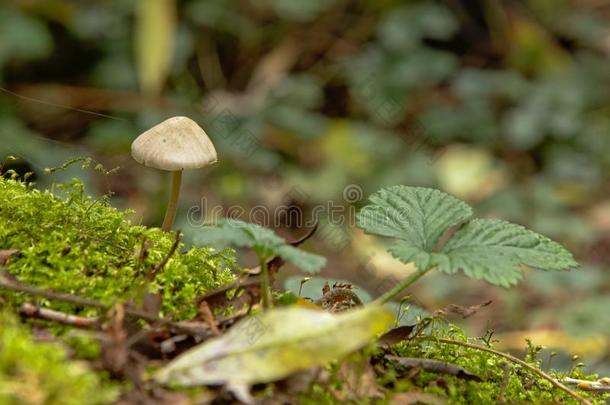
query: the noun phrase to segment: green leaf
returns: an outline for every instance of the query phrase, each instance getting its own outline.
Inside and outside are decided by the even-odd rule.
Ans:
[[[31,17],[35,14],[19,12],[20,7],[13,7],[3,3],[0,7],[0,43],[0,67],[3,67],[6,62],[12,59],[30,60],[44,57],[50,54],[53,49],[53,38],[43,19]]]
[[[200,245],[221,243],[230,244],[241,247],[270,246],[283,243],[282,239],[271,231],[254,224],[249,224],[241,221],[229,219],[222,219],[212,225],[205,226],[195,238],[195,243]]]
[[[326,260],[324,257],[303,251],[290,245],[284,245],[276,247],[275,251],[276,254],[288,261],[298,268],[308,273],[316,273],[326,264]]]
[[[401,52],[409,51],[420,44],[424,38],[447,39],[458,29],[458,25],[457,21],[448,8],[429,2],[424,2],[417,4],[410,4],[390,9],[391,11],[387,13],[381,21],[378,27],[378,33],[380,40],[387,48]]]
[[[463,222],[471,217],[472,209],[466,204],[454,197],[434,189],[417,187],[393,186],[378,191],[369,198],[372,204],[364,207],[358,215],[358,225],[368,233],[396,238],[402,241],[390,250],[393,255],[406,263],[415,262],[418,268],[428,267],[430,260],[430,254],[442,234],[450,227]]]
[[[294,306],[271,310],[242,320],[221,337],[206,342],[186,352],[168,364],[155,375],[156,380],[163,384],[189,386],[225,384],[243,400],[249,398],[248,387],[254,384],[278,380],[298,371],[325,364],[337,360],[366,345],[377,335],[385,331],[395,319],[391,311],[379,305],[371,305],[358,309],[336,314]]]
[[[468,205],[454,197],[434,189],[419,187],[394,186],[380,190],[369,198],[373,204],[363,207],[358,216],[358,225],[368,233],[398,238],[407,242],[412,246],[427,251],[432,251],[440,236],[450,227],[471,218],[472,210]]]
[[[470,277],[478,279],[482,278],[493,284],[507,287],[517,283],[522,277],[522,265],[534,268],[553,271],[568,270],[578,266],[571,253],[555,242],[546,237],[515,224],[500,220],[475,219],[463,227],[451,238],[443,249],[441,254],[434,255],[435,262],[441,271],[451,274],[461,270]]]
[[[419,248],[411,246],[408,243],[399,241],[389,248],[388,251],[396,258],[405,263],[414,263],[418,269],[427,269],[431,267],[433,255],[431,252],[427,252]]]
[[[267,6],[274,10],[280,18],[288,20],[294,20],[304,22],[314,19],[320,14],[332,7],[336,1],[334,0],[310,0],[305,2],[300,0],[257,0],[252,3],[258,7]]]
[[[368,233],[395,238],[399,240],[388,250],[397,258],[405,263],[414,263],[420,271],[436,267],[445,273],[454,274],[460,269],[470,278],[483,279],[493,284],[507,287],[517,283],[522,277],[523,266],[547,270],[567,270],[578,266],[571,254],[559,244],[522,226],[499,220],[475,219],[466,224],[453,235],[439,253],[433,251],[440,236],[452,226],[462,223],[472,216],[472,208],[454,197],[434,189],[400,186],[379,190],[370,199],[372,204],[363,208],[358,216],[358,225]]]
[[[281,257],[305,272],[312,273],[318,272],[326,263],[326,258],[303,251],[290,245],[282,238],[269,229],[253,224],[231,219],[223,219],[212,225],[204,227],[194,239],[195,243],[199,245],[207,245],[221,243],[229,244],[241,247],[252,248],[260,257],[265,258],[276,255]]]

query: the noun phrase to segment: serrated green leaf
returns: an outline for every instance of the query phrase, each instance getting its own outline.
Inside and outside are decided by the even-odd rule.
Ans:
[[[411,250],[408,256],[415,255],[418,251],[431,252],[442,234],[450,227],[465,221],[472,216],[472,210],[468,205],[454,197],[434,189],[418,187],[396,186],[379,190],[369,198],[372,204],[364,207],[358,215],[358,225],[368,233],[397,238],[407,242],[400,246]]]
[[[284,239],[275,234],[272,230],[262,227],[258,225],[234,220],[229,220],[229,226],[241,228],[245,232],[251,237],[254,243],[253,247],[254,246],[273,246],[285,244]]]
[[[405,263],[413,263],[419,269],[427,269],[431,266],[433,254],[425,251],[418,247],[414,247],[403,241],[398,241],[387,250],[396,258]]]
[[[374,337],[387,329],[395,319],[392,312],[386,308],[378,305],[370,305],[363,308],[336,314],[294,306],[271,310],[242,320],[221,337],[206,342],[186,352],[171,362],[154,376],[162,384],[190,386],[223,384],[238,390],[253,384],[278,380],[298,371],[325,364],[337,360],[369,343]]]
[[[252,247],[252,237],[241,229],[237,228],[210,226],[205,226],[194,238],[194,243],[198,245],[213,245],[223,243],[234,245],[240,247]]]
[[[290,245],[283,245],[276,248],[276,251],[278,255],[291,263],[295,266],[308,273],[316,273],[326,264],[326,260],[324,257],[300,250]]]
[[[271,230],[258,225],[231,219],[223,219],[212,225],[204,227],[194,239],[196,245],[205,245],[214,244],[219,242],[237,246],[251,248],[257,252],[260,256],[265,257],[276,255],[281,257],[305,272],[312,273],[318,272],[326,263],[326,258],[311,253],[305,252],[286,243],[286,241]]]
[[[283,239],[270,230],[257,225],[237,220],[229,219],[221,219],[215,223],[204,227],[202,229],[194,239],[197,244],[203,244],[226,243],[241,247],[246,247],[250,248],[257,247],[271,247],[276,245],[280,245],[286,243]]]
[[[451,274],[461,270],[470,277],[478,279],[484,279],[493,284],[507,287],[517,283],[522,277],[522,270],[521,265],[550,271],[567,270],[578,266],[571,253],[555,242],[546,237],[515,224],[500,220],[475,219],[456,232],[443,249],[441,254],[435,254],[433,259],[441,271]]]
[[[364,207],[358,217],[358,224],[368,233],[397,238],[397,242],[389,249],[393,256],[406,263],[414,263],[418,269],[425,270],[435,267],[446,273],[452,274],[462,270],[467,276],[477,279],[484,279],[493,284],[507,287],[517,283],[522,277],[523,266],[548,270],[566,270],[578,266],[571,254],[559,244],[524,227],[499,220],[475,219],[466,224],[451,237],[439,254],[433,250],[439,238],[450,227],[462,223],[470,218],[472,210],[468,205],[447,194],[431,189],[401,186],[379,190],[370,199],[373,204]]]

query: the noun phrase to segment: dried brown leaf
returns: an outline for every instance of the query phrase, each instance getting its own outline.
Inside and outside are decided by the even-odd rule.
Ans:
[[[440,312],[451,315],[461,316],[463,320],[477,313],[480,309],[489,305],[493,302],[490,300],[485,302],[478,304],[466,307],[454,304],[450,304],[443,308]]]
[[[393,329],[389,331],[383,335],[378,339],[378,345],[384,347],[389,347],[396,344],[409,338],[417,325],[405,325]]]

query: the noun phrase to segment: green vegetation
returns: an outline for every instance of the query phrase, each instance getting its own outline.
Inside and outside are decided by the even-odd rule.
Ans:
[[[610,316],[595,309],[607,307],[610,287],[610,112],[610,69],[608,1],[501,0],[497,1],[247,0],[243,3],[220,0],[76,2],[71,0],[0,1],[0,155],[13,154],[22,158],[10,166],[19,173],[34,172],[32,178],[43,189],[78,176],[94,196],[109,190],[95,173],[68,170],[46,177],[42,171],[75,156],[93,156],[108,167],[122,166],[120,173],[110,179],[112,206],[136,210],[138,225],[161,225],[168,195],[166,174],[134,163],[128,153],[136,135],[172,116],[188,116],[205,130],[221,158],[213,170],[190,172],[183,178],[183,198],[177,208],[176,225],[188,241],[200,231],[204,210],[188,211],[205,196],[208,210],[226,216],[233,205],[247,212],[261,205],[272,210],[279,204],[307,214],[330,203],[353,213],[367,203],[361,198],[344,198],[347,185],[358,185],[362,196],[396,183],[440,189],[470,204],[480,218],[502,218],[547,236],[569,248],[583,268],[579,272],[531,271],[515,288],[495,288],[459,275],[449,278],[440,271],[431,271],[417,285],[417,299],[428,309],[475,300],[493,300],[495,309],[459,323],[470,334],[481,334],[486,326],[494,329],[504,349],[521,347],[517,333],[560,352],[558,366],[567,367],[570,353],[582,355],[590,370],[610,375]],[[373,241],[350,226],[335,224],[323,213],[317,234],[308,242],[312,250],[329,259],[329,276],[350,281],[378,297],[384,280],[399,280],[405,272],[401,262],[389,260],[384,240]],[[288,241],[302,233],[282,218],[276,223]]]
[[[391,404],[393,398],[399,397],[401,393],[422,393],[432,395],[431,404],[441,403],[454,404],[496,404],[500,403],[513,404],[579,404],[578,400],[553,386],[550,382],[535,375],[520,365],[513,364],[502,357],[480,350],[442,343],[439,339],[448,339],[460,342],[469,342],[486,347],[493,348],[493,344],[487,340],[468,338],[458,327],[436,320],[427,330],[427,336],[398,343],[386,351],[371,347],[367,353],[378,367],[383,367],[384,372],[375,377],[375,388],[370,386],[359,393],[383,392],[382,399],[373,400],[365,397],[358,397],[359,384],[371,384],[365,377],[358,381],[346,381],[338,366],[329,367],[331,378],[325,385],[317,384],[300,397],[303,404],[340,404],[344,402],[331,393],[331,389],[349,395],[356,396],[355,404]],[[387,358],[388,355],[406,358],[439,360],[461,368],[464,374],[456,374],[431,372],[423,368],[401,366],[398,362]],[[596,380],[598,375],[585,375],[580,367],[574,367],[568,372],[548,371],[550,376],[557,379],[568,377],[587,380]],[[544,366],[538,357],[542,348],[530,346],[526,348],[526,363],[538,369]],[[594,404],[606,404],[610,398],[610,394],[597,394],[579,390],[578,395]],[[358,362],[356,366],[362,368],[362,355],[354,355]]]
[[[570,253],[556,242],[523,227],[500,220],[472,219],[473,209],[463,202],[437,190],[418,187],[396,186],[377,191],[358,215],[358,224],[369,233],[399,239],[389,252],[406,264],[414,263],[417,269],[397,286],[368,306],[375,309],[375,303],[387,303],[433,268],[452,275],[460,270],[474,279],[482,278],[493,284],[509,287],[521,279],[524,266],[546,270],[567,270],[578,266]],[[461,342],[469,342],[462,331],[453,326],[448,329],[441,323],[437,323],[415,342],[403,343],[392,349],[399,356],[420,359],[435,359],[450,363],[454,367],[463,367],[468,376],[476,376],[476,381],[458,374],[437,385],[438,373],[420,372],[405,381],[398,369],[402,366],[386,361],[383,372],[377,376],[380,386],[392,385],[390,398],[401,392],[422,391],[440,398],[445,397],[452,403],[495,403],[505,401],[510,403],[585,402],[585,398],[552,380],[567,377],[563,375],[543,375],[533,349],[528,355],[530,367],[511,356],[491,352],[491,347],[460,346]],[[348,345],[355,336],[349,332],[326,343],[316,342],[316,325],[307,326],[305,314],[296,322],[285,318],[286,310],[271,310],[264,315],[276,321],[262,322],[262,339],[254,341],[237,326],[237,331],[218,340],[207,342],[181,355],[160,372],[159,382],[191,386],[212,382],[223,383],[245,402],[250,401],[249,388],[252,384],[266,382],[286,375],[285,365],[289,364],[297,370],[300,362],[295,359],[284,361],[296,342],[314,350],[301,355],[316,357],[315,351],[340,353],[339,346]],[[262,266],[263,306],[268,308],[266,261],[274,255],[279,255],[305,268],[309,267],[312,254],[304,255],[294,248],[287,252],[282,252],[285,242],[268,229],[234,220],[226,220],[203,230],[198,243],[223,242],[252,248],[258,255]],[[314,389],[309,394],[314,401],[333,402],[327,391]],[[260,358],[273,353],[273,359],[259,362],[249,360],[250,355]],[[344,376],[338,376],[331,384],[348,384]],[[375,325],[374,319],[368,319],[360,328]],[[366,404],[374,399],[365,393],[361,400]],[[439,244],[452,226],[455,232]],[[425,326],[431,323],[432,318],[419,323]],[[568,377],[584,377],[572,371]],[[233,348],[222,350],[224,358],[217,351],[225,347]],[[326,362],[340,358],[330,356]],[[517,364],[506,363],[507,358]],[[343,402],[335,395],[338,404]]]
[[[90,370],[85,362],[70,361],[64,347],[57,343],[45,343],[37,342],[33,339],[29,330],[18,322],[13,316],[0,310],[0,404],[7,405],[38,404],[51,405],[90,405],[110,403],[118,397],[118,387]]]
[[[551,377],[593,380],[610,372],[610,221],[610,1],[524,0],[477,1],[455,0],[122,0],[116,1],[0,0],[0,154],[18,157],[1,163],[5,179],[0,179],[0,313],[9,314],[0,329],[17,327],[29,346],[51,339],[68,348],[64,362],[79,360],[100,375],[99,390],[108,376],[118,385],[123,403],[227,403],[235,400],[225,388],[193,387],[186,391],[165,387],[151,377],[181,354],[237,334],[233,327],[257,314],[273,317],[276,310],[325,310],[325,319],[372,302],[406,312],[399,325],[417,326],[407,340],[381,349],[375,339],[347,360],[331,360],[302,393],[292,389],[308,376],[259,384],[253,367],[251,396],[272,402],[333,403],[375,404],[380,403],[571,403],[580,396],[603,402],[573,380],[564,391],[527,366],[486,350],[497,349],[522,359],[526,341],[526,362],[537,366],[539,355]],[[213,169],[174,173],[174,188],[167,190],[167,173],[135,163],[128,152],[137,135],[177,115],[205,131],[220,159]],[[386,355],[446,361],[484,379],[479,381],[401,366]],[[299,321],[272,330],[263,343],[299,339]],[[40,405],[55,388],[40,388],[35,395],[14,400]],[[37,374],[28,385],[7,375],[11,392],[40,386]],[[169,197],[171,202],[166,229],[175,211],[175,233],[159,230]],[[65,394],[72,382],[53,375],[48,378]],[[81,171],[72,163],[80,161],[96,169]],[[242,346],[228,356],[239,364]],[[205,226],[223,217],[252,222],[224,221]],[[278,286],[287,280],[288,294]]]
[[[2,178],[0,185],[0,249],[16,249],[20,251],[10,259],[6,270],[23,283],[57,292],[64,292],[101,301],[109,305],[118,300],[140,299],[144,292],[163,292],[162,313],[175,319],[191,319],[196,313],[194,299],[209,290],[230,282],[233,278],[231,270],[235,269],[235,260],[230,250],[215,250],[211,248],[193,248],[182,252],[183,244],[179,245],[178,250],[156,274],[151,282],[147,278],[170,252],[175,236],[159,229],[133,225],[126,218],[126,213],[111,207],[105,198],[95,199],[84,194],[83,184],[76,180],[67,185],[58,185],[54,190],[63,197],[59,198],[48,192],[42,192],[21,181]],[[71,305],[41,300],[40,304],[61,310],[90,315],[94,308],[75,308]],[[15,294],[13,304],[20,304],[26,300],[25,296]]]
[[[278,256],[290,262],[297,267],[309,273],[316,273],[326,264],[326,258],[302,251],[290,245],[283,239],[270,230],[257,225],[235,220],[222,220],[214,224],[203,228],[194,241],[198,244],[207,245],[221,242],[227,244],[251,248],[257,256],[261,270],[262,282],[262,298],[264,307],[269,307],[271,294],[267,263],[273,256]]]
[[[518,225],[495,219],[472,219],[472,208],[465,203],[447,194],[433,189],[417,187],[396,186],[380,190],[370,197],[372,204],[364,207],[358,215],[358,223],[367,233],[399,239],[388,251],[405,264],[413,263],[418,271],[380,299],[384,302],[389,301],[424,274],[435,268],[447,274],[454,274],[461,270],[470,278],[483,279],[492,284],[507,287],[516,284],[522,278],[523,266],[551,271],[568,270],[578,266],[571,253],[554,241]],[[455,233],[441,242],[441,238],[453,227]]]
[[[520,360],[490,351],[493,344],[490,335],[477,346],[462,346],[477,339],[468,339],[462,330],[444,321],[440,315],[423,318],[401,338],[385,346],[374,346],[371,338],[391,319],[391,313],[374,305],[346,314],[328,314],[312,310],[313,304],[293,299],[290,303],[243,320],[221,338],[195,345],[159,372],[165,384],[178,375],[186,386],[212,382],[226,383],[239,398],[250,401],[249,385],[276,380],[296,370],[324,364],[325,379],[314,380],[297,394],[302,403],[342,404],[390,403],[401,395],[423,395],[452,404],[486,403],[604,403],[608,395],[563,389],[547,379],[569,377],[594,381],[598,376],[583,374],[579,365],[564,373],[549,371],[547,377],[540,372],[539,347],[529,346],[525,361],[534,368],[524,367]],[[98,300],[109,306],[117,301],[138,300],[144,291],[163,291],[163,315],[172,320],[192,320],[199,311],[194,302],[212,288],[223,286],[234,280],[231,270],[236,264],[231,251],[202,247],[172,253],[176,235],[151,228],[130,225],[125,213],[110,207],[105,198],[94,199],[85,195],[81,182],[55,186],[55,194],[39,191],[21,180],[0,178],[1,249],[18,249],[7,260],[6,271],[23,284]],[[559,245],[535,233],[507,223],[475,219],[462,225],[443,247],[436,246],[447,228],[469,220],[472,210],[458,200],[436,190],[399,186],[379,191],[360,215],[360,225],[371,232],[401,239],[398,257],[428,270],[472,250],[471,260],[462,260],[457,268],[476,277],[495,259],[499,264],[496,275],[485,278],[503,286],[507,284],[499,277],[510,273],[523,264],[545,269],[558,270],[576,265],[570,254]],[[108,358],[108,346],[99,348],[91,339],[76,339],[68,333],[61,333],[53,344],[38,342],[12,315],[2,314],[0,320],[0,397],[5,403],[110,403],[131,386],[115,372],[116,383],[109,380],[104,371],[90,371],[100,358]],[[308,271],[318,270],[324,258],[295,249],[268,229],[238,221],[222,221],[216,225],[202,229],[198,243],[221,242],[250,247],[266,260],[278,255]],[[406,367],[390,356],[438,360],[463,369],[467,376]],[[115,316],[45,298],[34,303],[73,315],[98,315],[113,324]],[[369,390],[352,392],[354,380],[349,375],[354,360],[367,370]],[[15,310],[19,303],[32,302],[27,294],[1,291],[0,298],[7,308]],[[106,325],[99,330],[108,340],[122,329]],[[263,392],[252,392],[254,397],[281,392],[280,385],[271,385]],[[203,391],[191,389],[174,393],[195,400]],[[339,358],[368,342],[372,345],[343,361]],[[251,321],[261,320],[262,336],[253,336]],[[486,246],[486,254],[474,262],[479,252],[477,246]],[[472,238],[472,223],[484,229]],[[416,252],[409,259],[402,254],[407,247]],[[36,325],[54,327],[52,322],[36,321]],[[262,364],[255,359],[262,355],[271,356]],[[69,356],[61,345],[75,348]],[[228,294],[228,303],[242,295]],[[325,353],[323,363],[316,354]]]

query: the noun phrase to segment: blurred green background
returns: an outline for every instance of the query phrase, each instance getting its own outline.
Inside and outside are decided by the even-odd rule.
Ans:
[[[471,203],[479,216],[495,216],[524,224],[561,242],[577,255],[583,269],[569,273],[531,272],[517,289],[505,290],[459,277],[432,275],[410,291],[415,301],[431,312],[450,303],[472,305],[491,299],[493,304],[462,323],[471,334],[482,335],[491,328],[507,350],[524,347],[524,336],[565,354],[562,361],[577,353],[591,369],[610,374],[610,2],[601,0],[445,1],[351,0],[114,0],[110,1],[11,0],[0,3],[0,154],[21,157],[11,167],[22,173],[32,171],[39,188],[80,176],[91,193],[101,195],[112,189],[112,205],[134,209],[133,222],[159,226],[164,212],[168,187],[166,174],[140,166],[129,157],[129,146],[139,133],[173,115],[187,115],[204,127],[217,147],[220,163],[210,168],[187,172],[177,222],[187,236],[194,234],[209,215],[240,215],[241,219],[264,223],[258,213],[287,206],[286,214],[266,224],[290,239],[305,233],[291,214],[307,217],[315,210],[321,226],[307,247],[330,258],[322,276],[349,280],[376,296],[405,274],[405,267],[384,253],[383,241],[367,237],[352,227],[353,212],[365,203],[367,195],[384,186],[399,184],[437,187]],[[121,167],[107,178],[96,171],[73,168],[46,176],[43,170],[78,156],[92,157],[109,168]],[[339,222],[329,216],[329,204],[343,210],[348,220]]]

